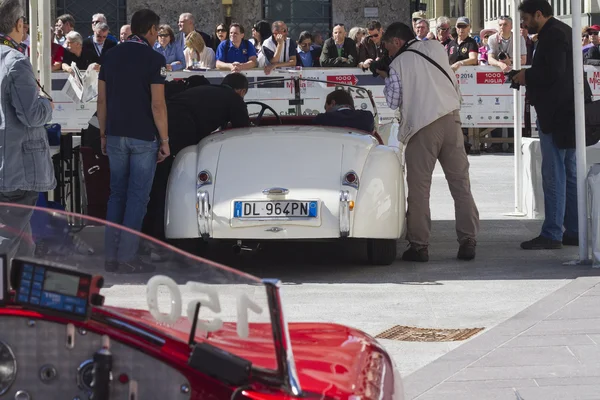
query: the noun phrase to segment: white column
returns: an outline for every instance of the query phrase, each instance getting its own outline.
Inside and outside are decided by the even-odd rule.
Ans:
[[[39,80],[38,55],[38,13],[38,0],[30,0],[29,7],[29,24],[30,46],[30,59],[35,77]]]
[[[514,156],[515,166],[514,170],[515,188],[515,213],[522,214],[524,210],[523,177],[522,131],[522,126],[523,110],[521,100],[521,92],[513,88],[514,130]],[[513,52],[512,56],[513,62],[513,68],[517,70],[521,69],[520,22],[520,17],[518,9],[519,0],[512,0],[511,9],[513,24]],[[525,88],[520,89],[525,91]]]
[[[588,240],[588,226],[587,187],[586,183],[587,167],[585,137],[585,124],[584,93],[583,57],[581,49],[578,45],[581,40],[581,0],[572,0],[572,26],[573,54],[574,86],[575,109],[576,147],[577,169],[578,222],[579,230],[579,262],[589,261]]]
[[[51,31],[52,27],[51,20],[51,9],[49,0],[41,0],[38,7],[40,19],[39,29],[41,33],[40,46],[40,60],[39,64],[40,72],[40,84],[49,95],[52,89],[51,72],[51,68],[52,64],[51,59]]]

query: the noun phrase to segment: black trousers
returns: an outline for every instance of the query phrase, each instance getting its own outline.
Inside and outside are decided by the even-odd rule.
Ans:
[[[164,223],[166,202],[167,186],[170,172],[177,153],[186,147],[197,144],[205,135],[197,129],[194,120],[190,115],[181,113],[177,114],[173,113],[169,115],[169,131],[171,156],[161,163],[157,164],[155,175],[146,214],[142,228],[142,232],[152,237],[162,241],[166,241]],[[191,187],[190,190],[195,190],[195,187]]]

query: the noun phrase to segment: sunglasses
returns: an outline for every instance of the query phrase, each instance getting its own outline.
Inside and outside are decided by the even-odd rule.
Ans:
[[[92,21],[92,24],[98,24],[99,23],[103,21],[101,21],[95,20],[97,21]]]
[[[157,36],[162,37],[169,37],[170,35],[166,33],[162,33],[164,34],[160,34]]]
[[[225,29],[217,29],[217,33],[226,32],[228,31]],[[255,28],[254,28],[255,30],[257,29]]]
[[[468,28],[468,25],[457,25],[456,28],[459,29],[464,29]]]
[[[442,27],[436,29],[439,31],[444,32],[449,30],[451,28],[440,28]]]
[[[377,34],[368,35],[372,38],[378,38],[380,35],[376,33]]]
[[[595,36],[599,35],[599,32],[589,32],[589,35]]]

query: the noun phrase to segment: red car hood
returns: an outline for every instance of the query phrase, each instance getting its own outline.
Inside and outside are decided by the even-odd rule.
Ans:
[[[311,392],[334,398],[346,398],[352,395],[357,395],[363,398],[380,398],[381,379],[389,380],[389,374],[393,374],[393,368],[389,356],[374,338],[358,330],[337,324],[319,323],[289,323],[289,331],[299,379],[304,391]],[[250,324],[250,339],[241,340],[237,335],[235,324],[225,323],[220,331],[210,334],[208,339],[199,336],[197,340],[206,340],[213,345],[252,362],[254,366],[276,370],[277,368],[271,328],[271,324]],[[187,318],[182,318],[172,327],[157,324],[151,315],[146,311],[107,307],[103,307],[107,311],[112,312],[133,322],[187,343],[191,326]]]

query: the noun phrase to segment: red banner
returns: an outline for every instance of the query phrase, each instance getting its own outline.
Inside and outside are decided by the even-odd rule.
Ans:
[[[505,77],[503,73],[501,72],[477,72],[477,84],[504,84],[505,82]]]
[[[358,78],[354,75],[337,75],[335,76],[327,76],[326,79],[329,83],[326,85],[329,87],[335,86],[337,84],[341,84],[356,85],[358,81]]]

